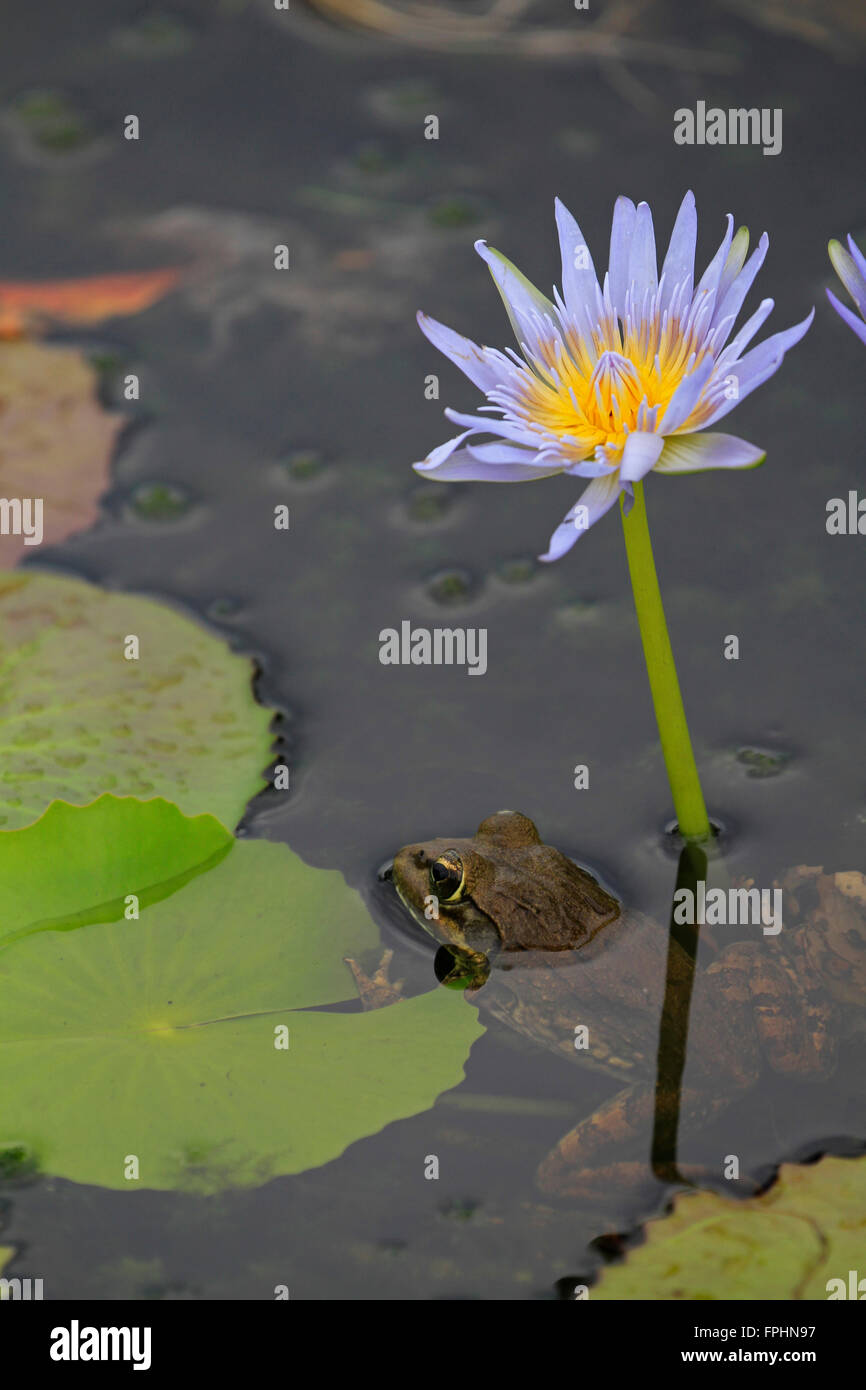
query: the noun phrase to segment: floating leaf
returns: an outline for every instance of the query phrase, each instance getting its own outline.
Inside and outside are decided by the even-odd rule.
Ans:
[[[0,494],[6,499],[42,499],[42,534],[35,530],[31,519],[26,528],[35,539],[27,543],[20,520],[13,532],[14,517],[4,527],[5,534],[0,535],[0,566],[10,568],[24,555],[34,555],[37,543],[53,544],[90,525],[98,518],[98,499],[107,487],[113,446],[123,422],[122,416],[105,411],[97,398],[97,375],[80,353],[69,348],[23,343],[0,343]]]
[[[121,273],[67,280],[26,282],[0,281],[0,337],[16,338],[50,323],[77,325],[92,325],[116,317],[132,316],[148,308],[177,285],[183,273],[180,268],[172,267],[147,271]]]
[[[782,1164],[777,1182],[765,1194],[743,1201],[733,1201],[709,1192],[677,1196],[671,1214],[647,1224],[645,1243],[631,1251],[623,1264],[606,1269],[598,1286],[592,1290],[592,1299],[776,1300],[827,1299],[829,1280],[842,1279],[847,1287],[850,1271],[862,1267],[866,1238],[866,1159],[827,1158],[811,1165]]]
[[[176,802],[185,814],[210,813],[231,828],[238,822],[248,800],[263,787],[260,771],[270,759],[269,713],[257,704],[252,695],[250,662],[230,652],[224,643],[169,607],[141,597],[106,592],[83,581],[28,571],[0,575],[0,826],[20,827],[35,820],[54,798],[84,805],[105,792],[142,798],[161,796]],[[125,639],[138,637],[139,659],[124,659]]]
[[[219,862],[236,842],[226,829],[209,814],[188,819],[170,802],[159,800],[145,802],[105,795],[90,805],[83,823],[80,808],[54,801],[37,823],[39,836],[33,834],[34,827],[0,833],[0,868],[4,890],[2,918],[0,922],[0,949],[32,931],[69,929],[89,923],[125,920],[126,897],[134,893],[141,908],[176,891],[185,881]],[[83,824],[88,837],[86,845],[81,842]]]
[[[353,978],[343,959],[376,945],[378,934],[357,893],[349,889],[338,872],[312,869],[279,843],[237,840],[218,864],[142,911],[139,920],[102,922],[68,931],[31,931],[0,951],[0,1149],[24,1147],[42,1172],[128,1191],[130,1186],[214,1191],[229,1185],[249,1185],[319,1165],[339,1155],[349,1144],[397,1119],[428,1109],[442,1091],[459,1083],[468,1049],[480,1032],[475,1011],[449,990],[437,990],[370,1013],[315,1011],[354,995]],[[77,823],[79,889],[67,892],[67,916],[84,916],[105,873],[104,844],[112,798],[97,805],[49,815],[19,834],[8,858],[9,836],[0,836],[0,895],[4,900],[21,863],[23,841],[44,876],[32,875],[30,921],[43,924],[57,906],[49,869],[66,852]],[[157,800],[140,807],[138,828],[123,802],[113,802],[118,819],[109,836],[133,883],[145,881],[179,837],[176,810]],[[136,1183],[125,1176],[130,1155],[141,1165]],[[288,1049],[277,1047],[281,1027],[288,1028]],[[134,864],[136,842],[142,844],[140,864]]]

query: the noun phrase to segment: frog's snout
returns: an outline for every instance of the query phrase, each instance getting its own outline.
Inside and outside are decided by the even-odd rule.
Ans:
[[[421,883],[426,881],[429,870],[429,860],[422,846],[407,846],[397,852],[393,860],[391,876],[395,883],[417,888]]]
[[[422,845],[409,845],[398,851],[394,858],[391,878],[398,895],[406,908],[427,933],[437,939],[448,939],[439,928],[438,918],[434,918],[428,909],[431,894],[430,867],[433,860]]]
[[[397,852],[392,862],[390,877],[401,896],[415,897],[426,878],[427,867],[426,858],[420,846],[406,846]]]

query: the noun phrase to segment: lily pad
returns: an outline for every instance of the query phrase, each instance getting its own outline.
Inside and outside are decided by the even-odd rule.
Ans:
[[[436,990],[369,1013],[323,1010],[356,994],[344,957],[375,947],[379,936],[360,899],[337,872],[310,868],[282,844],[236,840],[216,865],[192,877],[173,894],[143,907],[137,920],[94,921],[70,931],[44,929],[58,901],[47,872],[32,875],[29,915],[34,928],[20,933],[0,954],[0,1148],[25,1148],[41,1172],[111,1188],[181,1188],[207,1192],[253,1184],[320,1165],[386,1124],[429,1108],[441,1092],[461,1082],[467,1050],[481,1031],[475,1011],[449,990]],[[131,884],[146,881],[163,853],[178,856],[179,823],[175,809],[158,800],[137,808],[140,863],[134,863],[133,816],[123,802],[105,798],[95,807],[67,808],[12,836],[0,836],[0,896],[5,899],[27,846],[36,866],[57,863],[77,830],[77,889],[65,891],[67,917],[85,919],[95,897],[114,890],[105,859],[106,817],[113,808],[118,822],[109,835]],[[206,848],[206,825],[188,832],[199,848]]]
[[[170,802],[157,800],[144,802],[130,798],[120,799],[106,795],[91,804],[83,820],[80,808],[54,801],[34,827],[0,833],[0,873],[3,886],[3,913],[0,922],[0,950],[33,931],[69,930],[92,922],[126,921],[127,896],[134,893],[141,907],[172,894],[190,878],[219,863],[236,841],[213,816],[186,817]]]
[[[0,567],[10,569],[24,556],[33,556],[41,545],[51,545],[93,524],[99,515],[98,500],[107,487],[112,451],[124,418],[104,410],[97,397],[98,377],[88,362],[74,349],[23,342],[0,343],[0,407],[4,426],[0,438],[0,495],[7,499],[41,499],[42,517],[41,529],[25,517],[28,525],[0,536]]]
[[[186,815],[208,813],[233,828],[248,802],[264,785],[261,773],[271,757],[270,714],[253,699],[250,662],[228,650],[223,642],[168,606],[128,594],[109,593],[82,581],[27,570],[0,576],[0,827],[12,829],[32,823],[55,798],[86,805],[104,792],[141,798],[163,797],[176,803]],[[125,641],[132,635],[138,637],[139,659],[125,659]]]
[[[645,1243],[631,1251],[623,1264],[608,1268],[591,1295],[594,1300],[803,1300],[826,1299],[839,1287],[829,1281],[841,1280],[847,1289],[850,1271],[862,1268],[866,1237],[866,1159],[827,1158],[810,1165],[782,1164],[777,1182],[765,1194],[743,1201],[733,1201],[709,1192],[678,1196],[670,1215],[647,1224]]]

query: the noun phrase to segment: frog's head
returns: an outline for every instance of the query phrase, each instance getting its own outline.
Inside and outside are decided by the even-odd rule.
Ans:
[[[558,950],[582,945],[602,926],[619,915],[619,905],[584,871],[554,848],[543,844],[532,821],[517,812],[503,811],[485,819],[472,839],[443,838],[402,848],[394,859],[392,878],[403,902],[425,929],[442,942],[472,955],[490,958],[501,950]]]

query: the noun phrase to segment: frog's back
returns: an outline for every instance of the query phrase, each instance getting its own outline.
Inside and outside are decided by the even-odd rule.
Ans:
[[[572,1061],[637,1073],[652,1067],[658,1043],[658,1027],[665,986],[667,935],[655,921],[637,912],[624,911],[577,949],[565,951],[524,950],[504,953],[494,962],[485,985],[470,995],[481,1011]],[[586,1049],[575,1044],[583,1039],[575,1031],[583,1026],[589,1030]]]

